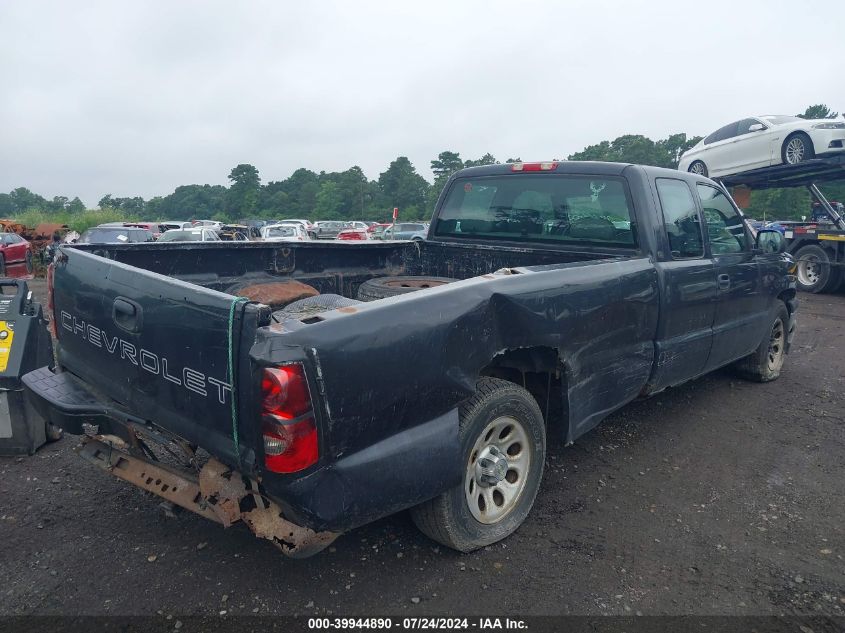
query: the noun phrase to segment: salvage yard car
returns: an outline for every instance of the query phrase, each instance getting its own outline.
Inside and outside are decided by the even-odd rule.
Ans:
[[[31,244],[21,236],[11,232],[4,232],[0,234],[0,276],[5,276],[8,266],[16,264],[24,264],[27,275],[33,273],[33,257]]]
[[[792,165],[810,160],[817,156],[839,153],[845,151],[845,121],[825,119],[809,120],[793,116],[768,115],[759,117],[751,117],[730,123],[705,137],[696,145],[682,155],[678,169],[706,176],[717,177],[780,164]]]
[[[752,381],[777,379],[794,333],[796,306],[792,258],[782,252],[783,235],[763,229],[753,239],[730,197],[716,183],[698,175],[638,165],[574,162],[494,164],[452,174],[438,200],[427,239],[421,242],[214,243],[191,245],[113,245],[100,258],[89,247],[64,246],[50,272],[59,367],[38,369],[22,378],[33,404],[50,422],[84,438],[81,456],[112,474],[225,526],[240,521],[293,557],[313,554],[343,532],[405,509],[428,537],[457,550],[468,551],[505,539],[526,519],[540,487],[548,443],[570,444],[624,404],[729,365]]]
[[[310,239],[305,228],[301,224],[286,223],[284,224],[275,224],[262,227],[259,232],[260,236],[263,241],[305,241]]]
[[[429,227],[423,223],[402,223],[388,226],[381,234],[381,239],[388,240],[423,240],[426,236]]]
[[[335,239],[339,233],[346,228],[346,222],[340,221],[317,221],[308,232],[313,239]]]
[[[220,238],[216,231],[209,228],[203,228],[198,226],[194,228],[182,230],[176,229],[172,229],[164,232],[158,240],[158,242],[193,242],[220,241]]]
[[[360,241],[369,239],[369,234],[367,229],[355,228],[346,228],[338,234],[336,239],[341,240],[345,240]]]
[[[150,242],[155,240],[153,232],[148,229],[123,226],[122,223],[118,226],[108,225],[102,225],[88,229],[82,233],[78,240],[78,243],[98,244],[121,243],[129,243]]]

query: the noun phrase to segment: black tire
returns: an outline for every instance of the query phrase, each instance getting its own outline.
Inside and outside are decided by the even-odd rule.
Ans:
[[[310,239],[314,240],[318,239],[318,238],[317,234],[313,232],[309,232],[308,235]]]
[[[738,374],[747,379],[758,382],[769,382],[777,379],[781,372],[786,353],[786,341],[788,336],[789,314],[787,308],[782,302],[778,302],[778,306],[770,322],[771,326],[763,338],[759,346],[753,353],[737,362],[735,368]]]
[[[0,277],[5,277],[6,275],[6,265],[5,256],[1,254],[0,255]]]
[[[697,174],[702,176],[707,177],[709,172],[704,162],[700,160],[694,160],[688,168],[688,172]]]
[[[538,404],[529,392],[516,384],[495,378],[482,378],[478,381],[475,395],[461,405],[459,437],[461,452],[462,481],[459,485],[443,494],[412,509],[411,516],[418,528],[431,539],[461,552],[468,552],[506,538],[519,528],[531,510],[542,479],[546,448],[544,421]],[[479,453],[478,443],[486,440],[481,436],[501,420],[507,425],[514,421],[519,425],[506,435],[496,432],[499,427],[494,426],[490,432],[503,439],[504,445],[516,438],[528,438],[525,447],[519,446],[515,453],[510,450],[518,441],[498,454],[506,460],[501,469],[493,468],[498,474],[488,476],[499,479],[494,485],[484,484],[483,490],[474,473],[478,473],[484,458],[479,456],[490,448],[485,446]],[[491,491],[488,498],[496,500],[496,492],[507,506],[491,507],[491,512],[505,512],[493,522],[481,522],[473,512],[484,514],[480,503],[471,510],[469,498],[475,494],[481,500],[486,490]],[[524,451],[529,457],[521,485],[518,476],[511,480],[513,460],[525,460]],[[502,496],[502,490],[512,490],[516,484],[519,488],[508,501]]]
[[[32,274],[34,270],[33,257],[31,251],[27,251],[25,258],[25,266],[27,274]]]
[[[368,280],[361,284],[358,291],[358,299],[362,301],[372,301],[405,294],[416,291],[440,286],[458,280],[453,278],[422,276],[391,276],[387,277],[380,277]]]
[[[841,269],[837,266],[833,265],[829,252],[820,246],[813,244],[808,244],[794,253],[797,264],[797,285],[800,290],[812,293],[820,293],[831,292],[839,285],[841,277]]]
[[[782,162],[785,164],[798,164],[813,159],[815,155],[812,141],[808,135],[802,132],[798,132],[789,136],[784,142],[782,148]]]

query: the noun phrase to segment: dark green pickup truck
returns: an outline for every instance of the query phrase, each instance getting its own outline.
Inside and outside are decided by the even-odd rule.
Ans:
[[[541,483],[547,443],[570,443],[624,404],[733,363],[744,376],[760,381],[777,379],[795,327],[795,267],[777,231],[750,232],[729,196],[707,178],[662,169],[611,163],[551,162],[484,166],[452,175],[440,197],[425,241],[405,242],[127,244],[62,247],[50,272],[59,364],[55,372],[44,368],[23,377],[32,402],[51,422],[84,437],[82,456],[117,476],[226,526],[240,520],[293,556],[317,552],[340,533],[406,508],[429,537],[466,552],[512,534],[527,516]]]

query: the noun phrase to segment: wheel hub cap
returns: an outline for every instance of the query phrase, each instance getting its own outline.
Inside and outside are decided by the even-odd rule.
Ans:
[[[509,416],[502,416],[488,423],[476,440],[468,458],[464,487],[464,491],[469,510],[475,519],[484,524],[491,524],[502,520],[519,502],[530,470],[533,447],[527,431],[521,422]]]
[[[799,262],[798,271],[798,277],[802,284],[809,286],[817,284],[820,280],[821,268],[821,264],[815,256],[809,255],[811,256],[806,256]]]
[[[778,319],[774,325],[770,337],[770,341],[767,360],[769,369],[774,371],[779,369],[783,362],[784,348],[784,325],[782,321]]]
[[[804,143],[799,139],[794,139],[789,142],[786,149],[787,160],[791,165],[802,161],[805,152],[804,147]]]
[[[509,464],[505,455],[495,446],[488,446],[483,450],[476,463],[476,481],[479,486],[494,486],[505,479]]]

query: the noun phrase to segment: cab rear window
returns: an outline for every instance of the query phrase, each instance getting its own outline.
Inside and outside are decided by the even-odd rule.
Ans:
[[[624,180],[620,178],[522,174],[455,179],[451,186],[433,229],[436,237],[544,242],[578,245],[584,244],[628,248],[636,246],[636,230],[630,197]]]

